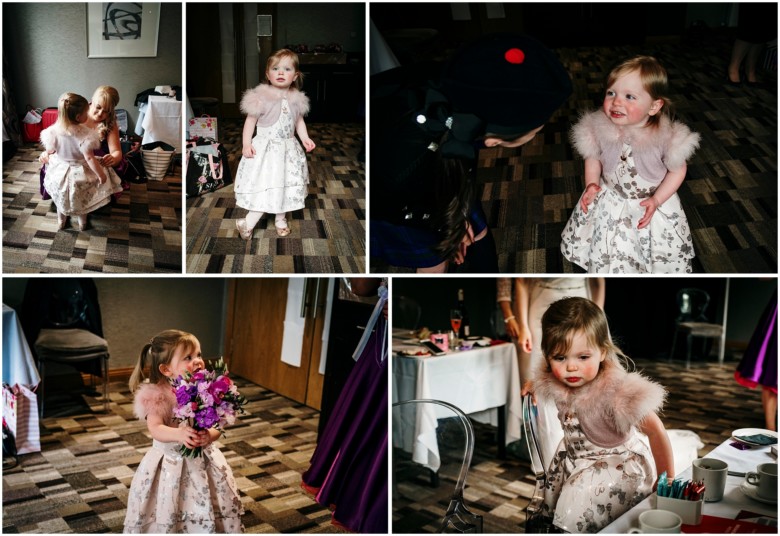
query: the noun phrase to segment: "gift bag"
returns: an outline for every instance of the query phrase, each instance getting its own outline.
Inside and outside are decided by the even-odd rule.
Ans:
[[[43,129],[41,112],[29,105],[26,106],[28,110],[22,121],[22,131],[23,141],[26,143],[36,143],[40,141],[40,135]]]
[[[41,451],[38,411],[36,394],[25,386],[15,385],[11,387],[3,383],[3,421],[15,439],[16,450],[18,454],[23,454]]]
[[[205,114],[199,117],[194,117],[189,120],[187,129],[189,138],[205,138],[218,139],[218,130],[217,126],[218,122],[217,118],[211,117]]]
[[[214,138],[202,138],[198,140],[189,140],[187,146],[187,156],[185,160],[186,193],[187,197],[193,197],[217,190],[231,183],[232,177],[227,158],[227,152],[222,144],[217,143]]]
[[[164,142],[153,142],[141,146],[141,152],[143,159],[143,163],[146,173],[146,177],[150,180],[163,180],[166,174],[171,161],[175,153],[175,148]]]

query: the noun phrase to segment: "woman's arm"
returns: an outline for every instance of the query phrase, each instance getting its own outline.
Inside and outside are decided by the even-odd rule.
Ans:
[[[590,288],[591,300],[599,306],[603,311],[605,302],[605,279],[601,277],[596,278],[589,278],[588,283]]]
[[[519,329],[518,342],[523,350],[529,355],[533,348],[533,344],[541,342],[532,340],[532,333],[528,322],[530,302],[530,289],[529,282],[522,278],[515,278],[515,289],[516,309],[518,313],[518,321]]]
[[[645,207],[645,213],[638,223],[637,229],[641,229],[647,226],[650,222],[655,211],[677,191],[681,185],[686,175],[687,169],[687,164],[683,164],[679,170],[673,171],[668,171],[664,178],[659,185],[652,197],[646,199],[638,204]]]
[[[107,138],[109,153],[104,156],[102,160],[103,167],[115,167],[121,163],[123,158],[119,134],[119,128],[117,124],[115,124],[111,131],[108,133]]]
[[[311,152],[316,146],[314,142],[309,138],[304,118],[300,115],[296,123],[296,131],[303,145],[307,152]]]
[[[641,421],[639,428],[641,432],[647,435],[655,463],[658,476],[665,471],[669,478],[673,478],[675,473],[674,468],[674,457],[671,444],[663,424],[660,419],[655,413],[651,413]]]

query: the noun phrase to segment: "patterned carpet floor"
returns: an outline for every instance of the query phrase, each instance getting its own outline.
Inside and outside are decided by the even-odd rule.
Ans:
[[[654,54],[669,71],[671,95],[679,119],[702,136],[701,145],[689,163],[687,177],[678,192],[691,227],[696,255],[693,268],[698,273],[777,273],[777,67],[761,73],[768,83],[757,87],[735,87],[725,84],[725,72],[733,41],[730,35],[711,34],[705,37],[689,37],[680,44],[556,49],[557,54],[573,80],[574,93],[531,142],[519,149],[492,148],[480,151],[477,172],[482,204],[496,240],[500,273],[574,273],[583,271],[562,258],[559,237],[583,189],[583,162],[573,151],[567,137],[572,124],[583,110],[596,109],[602,102],[602,80],[611,67],[623,59],[639,54]],[[388,266],[378,259],[370,259],[371,272],[408,273],[410,269]],[[469,271],[467,263],[450,271],[460,273]]]
[[[307,155],[310,177],[309,189],[304,208],[287,216],[292,233],[284,238],[277,237],[272,216],[266,215],[259,223],[250,242],[242,240],[235,227],[235,219],[243,217],[247,211],[236,207],[232,185],[201,197],[187,199],[187,273],[365,273],[366,212],[365,195],[365,168],[358,156],[364,140],[364,127],[356,124],[315,124],[306,125],[310,135],[317,145],[316,149]],[[243,121],[227,119],[220,135],[230,154],[230,168],[234,176],[241,156],[241,132]]]
[[[727,361],[721,366],[716,362],[694,364],[689,370],[682,363],[650,360],[635,360],[637,368],[666,387],[670,394],[661,417],[667,429],[689,430],[698,434],[705,446],[697,452],[702,457],[731,436],[733,430],[745,427],[764,428],[764,421],[760,390],[750,390],[740,386],[732,378],[738,361]],[[498,459],[495,428],[477,424],[475,454],[468,474],[464,496],[466,505],[473,512],[483,516],[484,533],[513,533],[524,532],[525,510],[534,490],[535,483],[529,464],[518,456],[520,449],[519,442],[508,446],[507,459]],[[421,533],[436,532],[448,505],[460,465],[454,460],[455,456],[444,453],[439,488],[431,488],[428,474],[420,471],[403,475],[404,479],[393,481],[393,533]]]
[[[181,167],[176,167],[175,172],[161,181],[150,181],[144,184],[134,184],[112,203],[90,214],[89,219],[90,227],[81,233],[72,225],[62,231],[57,230],[56,206],[49,200],[43,200],[39,191],[39,145],[29,144],[19,149],[16,155],[3,165],[3,273],[182,273],[181,194]]]
[[[151,446],[151,439],[144,423],[132,415],[132,398],[125,383],[111,383],[110,388],[110,414],[104,414],[102,400],[87,395],[77,396],[64,392],[47,394],[47,407],[59,415],[44,418],[41,423],[42,452],[24,455],[17,466],[3,471],[3,510],[2,521],[4,533],[122,533],[129,487],[135,470],[144,454]],[[300,489],[301,473],[307,468],[317,440],[318,412],[236,377],[238,388],[248,398],[247,411],[218,443],[234,473],[246,513],[242,519],[246,532],[265,533],[335,533],[343,531],[331,524],[331,514]]]

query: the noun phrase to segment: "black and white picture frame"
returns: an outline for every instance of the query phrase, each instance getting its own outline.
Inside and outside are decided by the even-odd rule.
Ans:
[[[157,56],[157,48],[160,12],[160,3],[114,2],[96,2],[87,4],[87,48],[88,58],[112,58],[153,57]]]

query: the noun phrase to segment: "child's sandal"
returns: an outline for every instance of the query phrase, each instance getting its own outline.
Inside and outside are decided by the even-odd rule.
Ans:
[[[251,240],[253,232],[253,229],[248,229],[246,225],[246,219],[237,219],[236,222],[236,227],[242,239],[247,240]]]
[[[284,237],[288,236],[291,232],[287,222],[286,217],[281,219],[275,220],[275,225],[278,237]]]

